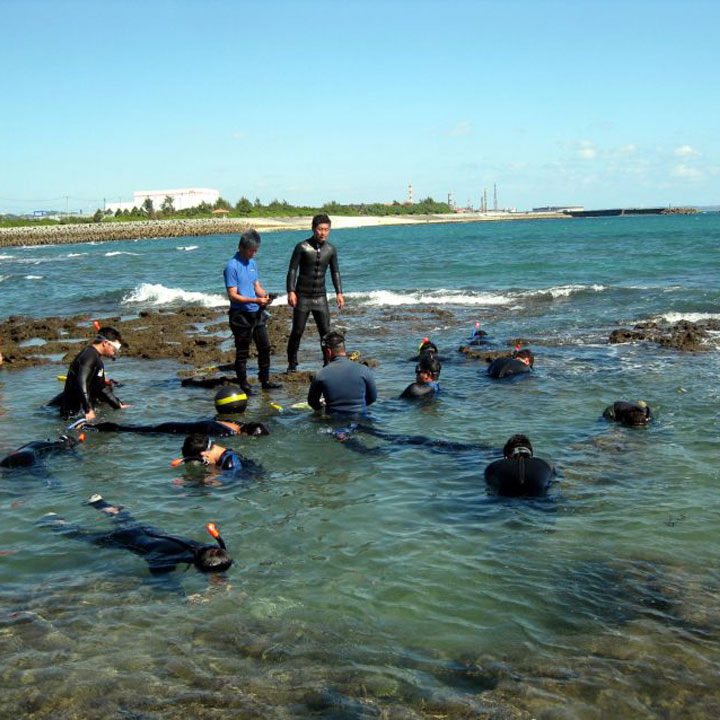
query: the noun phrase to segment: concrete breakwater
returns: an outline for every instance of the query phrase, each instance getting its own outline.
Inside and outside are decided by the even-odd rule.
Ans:
[[[245,219],[212,219],[162,220],[151,220],[117,223],[98,223],[32,226],[0,228],[0,247],[9,247],[21,245],[66,244],[158,237],[196,236],[218,234],[241,233],[252,225]],[[279,222],[277,230],[283,225]]]

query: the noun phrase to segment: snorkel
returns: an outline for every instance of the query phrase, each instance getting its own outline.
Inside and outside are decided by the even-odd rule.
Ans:
[[[219,530],[214,522],[206,523],[206,529],[211,536],[215,539],[221,549],[226,550],[226,545],[220,534]]]

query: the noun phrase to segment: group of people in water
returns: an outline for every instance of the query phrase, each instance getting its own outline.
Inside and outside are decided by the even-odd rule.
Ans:
[[[216,415],[211,419],[170,421],[149,425],[125,425],[107,421],[97,422],[96,409],[100,403],[117,410],[129,407],[114,394],[117,384],[106,376],[103,359],[115,360],[123,344],[119,330],[96,323],[94,339],[71,361],[62,392],[50,401],[67,421],[76,418],[58,440],[29,442],[0,461],[0,468],[31,467],[49,453],[73,449],[90,432],[166,433],[184,435],[180,457],[172,465],[199,462],[225,472],[238,472],[249,465],[238,453],[215,442],[218,437],[269,435],[266,424],[240,420],[253,391],[246,373],[251,341],[256,344],[258,360],[258,381],[263,390],[273,390],[282,386],[270,379],[270,346],[266,324],[269,317],[265,309],[274,297],[261,285],[255,259],[261,240],[255,229],[241,235],[237,252],[224,269],[225,286],[230,303],[229,323],[235,342],[235,383],[221,387],[214,397]],[[329,266],[339,309],[344,303],[336,249],[328,241],[331,223],[327,215],[316,215],[312,222],[313,236],[294,247],[287,275],[288,304],[293,308],[293,320],[287,348],[288,374],[297,371],[300,342],[309,316],[313,315],[320,337],[323,366],[313,377],[306,400],[310,408],[338,418],[355,420],[349,427],[337,429],[332,434],[351,449],[366,451],[355,439],[355,432],[363,432],[394,444],[423,446],[440,451],[456,452],[460,444],[417,436],[392,435],[362,421],[378,393],[372,371],[366,365],[348,358],[343,334],[331,330],[325,278]],[[117,528],[105,533],[86,530],[52,514],[43,521],[58,532],[96,544],[126,549],[145,557],[153,574],[166,572],[185,562],[201,570],[220,572],[233,563],[214,523],[207,528],[216,541],[214,545],[183,538],[137,523],[122,507],[114,506],[95,494],[86,503],[114,519]],[[529,437],[516,433],[506,442],[501,457],[485,467],[484,475],[488,488],[497,495],[509,497],[538,497],[546,494],[556,475],[552,463],[535,456]],[[415,380],[400,394],[401,399],[428,401],[437,396],[442,365],[436,344],[424,337],[415,359]],[[489,378],[501,380],[530,375],[535,361],[531,349],[518,347],[513,354],[495,358],[486,369]],[[648,404],[619,401],[605,409],[605,418],[633,426],[648,424],[651,414]],[[489,344],[487,333],[476,323],[468,342],[473,345]]]

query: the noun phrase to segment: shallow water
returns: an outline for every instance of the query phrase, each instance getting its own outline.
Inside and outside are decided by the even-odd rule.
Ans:
[[[718,352],[686,354],[645,345],[606,345],[605,339],[616,325],[676,313],[720,316],[720,215],[365,229],[334,232],[350,307],[335,321],[348,330],[349,345],[382,362],[376,371],[381,400],[373,407],[373,424],[389,433],[423,435],[475,445],[451,454],[354,435],[368,455],[332,440],[329,423],[297,410],[274,411],[265,396],[253,396],[246,415],[270,424],[270,437],[223,440],[263,466],[261,479],[215,477],[205,486],[203,472],[168,464],[179,455],[181,438],[92,434],[76,452],[50,458],[43,469],[0,473],[0,706],[8,716],[169,718],[182,717],[379,717],[712,717],[718,713],[719,568],[717,560]],[[2,314],[133,313],[154,303],[222,302],[221,264],[233,251],[235,239],[221,236],[7,250],[0,263]],[[174,533],[202,538],[206,521],[216,520],[236,562],[224,579],[211,580],[192,570],[154,579],[136,555],[85,545],[36,525],[49,510],[99,530],[112,525],[81,502],[94,491],[130,508],[137,518]],[[121,382],[127,422],[208,416],[213,392],[179,387],[176,363],[121,359],[107,368]],[[41,404],[57,392],[58,365],[0,373],[0,447],[4,452],[33,439],[56,436],[62,425]],[[481,470],[515,431],[530,435],[537,454],[558,465],[560,480],[544,501],[501,500],[487,496]],[[535,339],[536,371],[521,382],[493,383],[483,375],[484,365],[455,352],[476,320],[501,344],[515,337]],[[409,407],[394,399],[413,378],[412,356],[422,335],[431,335],[445,357],[439,399],[431,406]],[[258,260],[265,287],[281,291],[290,250],[303,233],[266,234]],[[656,417],[647,429],[608,426],[600,414],[615,399],[648,400]],[[307,370],[316,362],[316,341],[309,327],[300,356]],[[286,408],[305,397],[285,388],[271,397]]]

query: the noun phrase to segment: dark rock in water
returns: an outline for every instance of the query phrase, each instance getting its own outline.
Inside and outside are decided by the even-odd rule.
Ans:
[[[708,351],[711,347],[708,342],[710,336],[708,331],[720,329],[720,323],[715,320],[710,320],[695,322],[681,320],[675,323],[666,323],[655,321],[640,322],[631,329],[621,328],[612,331],[609,337],[609,343],[614,344],[633,342],[653,342],[663,347],[668,347],[683,351],[693,352]]]

